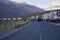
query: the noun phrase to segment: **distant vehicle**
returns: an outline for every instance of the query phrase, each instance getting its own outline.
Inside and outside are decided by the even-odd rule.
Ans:
[[[40,14],[39,16],[38,14],[37,21],[42,21]]]
[[[56,22],[60,22],[60,11],[50,11],[49,13],[43,14],[42,19],[46,21]]]
[[[36,17],[35,16],[31,16],[31,20],[33,23],[36,19]]]

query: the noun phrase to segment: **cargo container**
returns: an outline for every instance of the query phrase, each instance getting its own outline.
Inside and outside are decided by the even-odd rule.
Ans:
[[[52,10],[54,11],[50,11],[47,13],[42,15],[42,19],[46,21],[56,22],[60,22],[60,11]]]

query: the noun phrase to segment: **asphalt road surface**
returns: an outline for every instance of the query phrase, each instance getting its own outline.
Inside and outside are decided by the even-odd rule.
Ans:
[[[1,40],[60,40],[60,28],[52,24],[45,22],[31,22],[31,24],[24,28],[8,36],[2,39],[0,39]]]

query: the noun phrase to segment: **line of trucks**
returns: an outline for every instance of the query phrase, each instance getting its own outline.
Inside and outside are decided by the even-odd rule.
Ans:
[[[40,15],[32,16],[31,19],[33,22],[34,20],[41,21],[45,21],[56,22],[60,22],[60,10],[52,10],[47,13],[42,15]]]
[[[42,15],[30,16],[32,17],[26,18],[2,18],[2,20],[26,20],[24,21],[28,20],[27,21],[29,20],[34,21],[38,20],[36,21],[45,21],[56,22],[60,22],[60,10],[50,10],[52,11],[48,11],[48,12],[44,14],[42,12]]]

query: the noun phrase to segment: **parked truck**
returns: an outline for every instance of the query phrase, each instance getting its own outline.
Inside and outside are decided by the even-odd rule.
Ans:
[[[46,21],[56,22],[60,22],[60,11],[51,11],[47,13],[42,15],[42,19]]]

